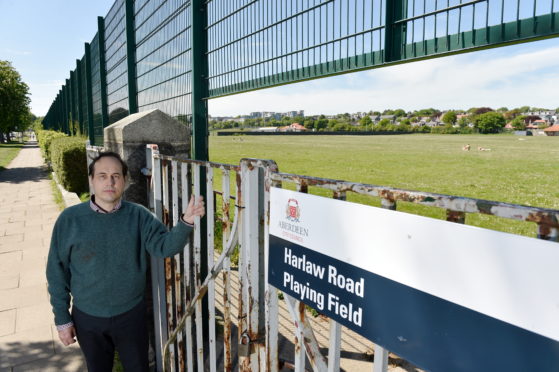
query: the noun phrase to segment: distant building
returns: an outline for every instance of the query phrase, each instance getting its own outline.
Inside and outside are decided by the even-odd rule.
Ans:
[[[555,124],[543,130],[546,136],[559,136],[559,124]]]
[[[277,127],[261,127],[256,129],[253,131],[262,132],[276,132],[280,129]]]
[[[284,116],[293,117],[301,116],[304,117],[304,110],[300,110],[298,111],[290,111],[286,113],[284,113]]]
[[[389,120],[392,123],[394,123],[395,117],[395,115],[381,115],[377,117],[378,121],[385,119]]]
[[[259,112],[252,112],[244,117],[252,119],[263,118],[272,118],[278,120],[285,116],[289,117],[304,116],[304,110],[297,110],[299,111],[277,112],[265,112],[267,111]]]
[[[284,132],[298,132],[307,131],[307,128],[306,128],[298,123],[292,123],[291,125],[282,127],[279,128],[279,131]]]

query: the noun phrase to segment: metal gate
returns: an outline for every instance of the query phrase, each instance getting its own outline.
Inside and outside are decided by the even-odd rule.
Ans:
[[[267,284],[267,260],[269,204],[270,187],[286,185],[301,192],[309,192],[309,186],[329,190],[334,198],[345,200],[347,191],[380,199],[381,207],[395,210],[398,202],[408,202],[446,210],[446,220],[458,223],[465,223],[467,213],[478,213],[537,224],[537,238],[558,242],[559,233],[559,211],[490,201],[289,174],[279,172],[275,163],[269,160],[242,159],[239,166],[183,159],[159,154],[156,144],[147,146],[147,174],[149,180],[150,206],[161,220],[169,226],[176,224],[192,193],[199,196],[201,187],[199,174],[205,172],[208,199],[206,203],[207,257],[202,257],[200,220],[197,220],[192,240],[179,255],[164,260],[152,258],[152,281],[156,330],[156,354],[158,370],[173,371],[234,371],[277,371],[285,368],[305,372],[307,361],[314,371],[339,371],[343,326],[329,319],[328,356],[323,355],[304,304]],[[287,338],[294,343],[293,353],[286,358],[278,345],[281,337],[279,323],[280,314],[279,297],[284,299],[293,333]],[[374,372],[387,371],[389,352],[375,345]],[[203,301],[207,301],[207,317],[203,315]]]

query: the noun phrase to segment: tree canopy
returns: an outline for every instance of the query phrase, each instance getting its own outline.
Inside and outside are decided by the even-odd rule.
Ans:
[[[442,120],[444,123],[453,125],[454,124],[456,123],[457,119],[457,114],[453,111],[448,111],[443,115]]]
[[[478,128],[479,132],[484,134],[491,133],[497,133],[506,125],[506,121],[503,115],[497,112],[493,111],[489,111],[481,114],[476,117],[475,122],[475,126]]]
[[[23,82],[20,75],[11,64],[9,61],[0,60],[0,142],[8,141],[8,136],[11,131],[23,131],[31,124],[31,115],[29,107],[30,100],[29,95],[29,89],[26,83]]]

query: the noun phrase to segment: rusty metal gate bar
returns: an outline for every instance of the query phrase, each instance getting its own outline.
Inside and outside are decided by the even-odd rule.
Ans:
[[[191,194],[198,195],[200,190],[199,171],[206,171],[208,192],[207,208],[208,218],[208,277],[199,278],[201,257],[199,229],[195,230],[193,250],[187,245],[183,254],[169,260],[164,268],[160,261],[152,261],[152,271],[155,313],[158,367],[166,370],[217,371],[220,366],[226,371],[278,371],[280,363],[278,346],[279,326],[278,290],[266,283],[268,263],[267,249],[268,245],[270,186],[281,187],[286,183],[294,184],[297,191],[306,192],[312,187],[330,190],[333,198],[345,200],[347,192],[380,198],[382,208],[396,210],[399,201],[446,209],[446,221],[465,223],[467,213],[478,213],[537,224],[537,238],[558,242],[559,211],[492,201],[415,191],[283,173],[279,172],[273,160],[242,159],[239,166],[175,158],[158,154],[156,145],[148,145],[148,167],[151,171],[150,188],[155,214],[163,220],[177,223],[180,213],[178,205],[184,212]],[[340,367],[341,325],[330,319],[330,335],[327,359],[321,352],[303,303],[285,294],[284,298],[294,326],[295,353],[293,366],[296,371],[306,371],[306,358],[310,361],[312,369],[316,371],[338,371]],[[230,256],[238,242],[240,255],[238,272],[241,283],[238,299],[234,295],[231,286]],[[201,301],[206,294],[211,301],[210,337],[206,344],[202,338]],[[374,372],[387,371],[388,351],[375,345]],[[215,220],[222,224],[223,251],[217,260],[213,254]],[[236,325],[239,344],[245,336],[248,341],[243,355],[234,355],[239,350],[232,345],[232,334]],[[219,345],[215,324],[215,315],[218,310],[223,312],[223,342]],[[223,284],[223,306],[218,309],[215,294],[215,281],[219,276]],[[216,180],[214,170],[221,170],[221,190],[214,190]],[[231,306],[237,299],[239,310],[236,324]],[[231,172],[235,173],[235,197],[231,196]],[[231,201],[234,201],[235,218],[230,219]],[[215,195],[221,195],[221,206],[216,205]],[[221,218],[216,218],[215,211],[221,210]]]

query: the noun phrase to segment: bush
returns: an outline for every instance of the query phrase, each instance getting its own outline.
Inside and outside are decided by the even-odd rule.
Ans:
[[[66,190],[80,194],[88,191],[88,185],[87,164],[85,140],[83,138],[71,137],[64,137],[52,140],[50,147],[52,167],[57,176],[59,182]]]
[[[37,137],[42,154],[46,161],[50,163],[52,162],[51,155],[50,147],[53,140],[57,138],[66,137],[66,134],[60,132],[49,130],[39,130],[37,133]]]

